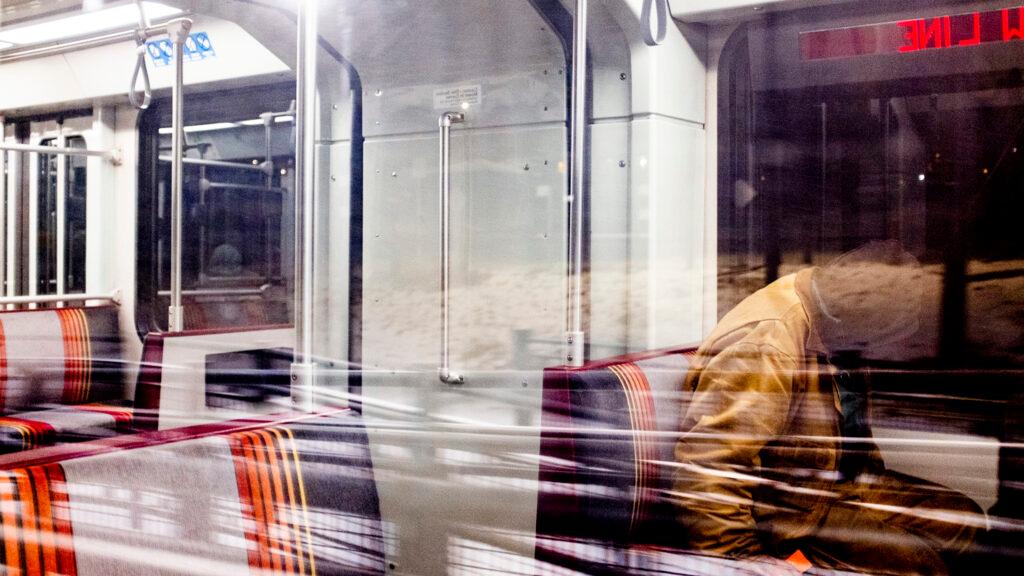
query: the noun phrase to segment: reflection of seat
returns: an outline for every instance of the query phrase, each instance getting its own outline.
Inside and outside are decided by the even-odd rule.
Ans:
[[[345,410],[322,415],[302,415],[282,422],[247,420],[109,439],[80,448],[54,448],[37,457],[31,467],[0,472],[0,488],[10,509],[22,511],[1,523],[3,563],[11,568],[21,566],[24,574],[202,573],[219,574],[384,574],[383,537],[367,439],[357,415]]]
[[[0,452],[19,451],[49,444],[109,436],[130,423],[131,411],[118,406],[124,395],[120,336],[118,328],[118,312],[115,306],[10,312],[0,313],[0,423]]]
[[[287,305],[283,302],[275,301],[266,301],[262,299],[222,299],[218,301],[190,302],[185,306],[184,324],[186,330],[237,328],[282,324],[288,321]]]
[[[150,333],[144,339],[141,363],[135,388],[133,424],[136,430],[147,431],[208,421],[222,421],[241,417],[246,414],[266,414],[281,410],[280,405],[263,401],[290,395],[289,374],[292,356],[290,347],[294,333],[290,326],[280,325],[234,329],[186,331],[172,334]]]
[[[545,371],[541,480],[537,526],[537,559],[567,564],[586,572],[615,567],[623,568],[632,564],[631,550],[640,545],[648,546],[659,543],[659,536],[672,536],[673,510],[662,494],[667,487],[679,418],[686,396],[682,390],[692,348],[685,348],[631,355],[595,362],[580,368],[553,368]]]

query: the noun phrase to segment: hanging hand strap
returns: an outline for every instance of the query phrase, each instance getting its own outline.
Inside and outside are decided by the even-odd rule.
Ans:
[[[645,43],[649,46],[657,46],[664,42],[667,34],[668,21],[670,17],[669,0],[644,0],[641,16],[642,31]]]
[[[137,45],[136,52],[137,58],[135,68],[132,76],[130,88],[128,96],[132,106],[139,110],[146,110],[150,105],[152,98],[152,92],[150,80],[146,63],[146,45],[145,40],[140,33],[136,39]],[[143,84],[142,89],[142,98],[140,102],[136,88],[141,74]]]

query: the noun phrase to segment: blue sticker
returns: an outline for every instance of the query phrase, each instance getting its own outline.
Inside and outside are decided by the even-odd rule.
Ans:
[[[212,42],[207,32],[197,32],[189,35],[184,45],[184,56],[186,62],[200,61],[216,57],[216,53],[212,45]],[[173,42],[169,39],[166,38],[147,42],[146,49],[154,65],[158,67],[169,66],[173,61]]]

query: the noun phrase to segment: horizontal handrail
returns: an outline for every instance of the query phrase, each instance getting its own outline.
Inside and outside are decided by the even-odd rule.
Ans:
[[[111,293],[101,294],[69,294],[37,295],[4,297],[0,297],[0,306],[13,305],[48,304],[50,303],[95,301],[116,304],[120,304],[121,298],[121,294],[119,290]]]
[[[115,164],[120,164],[121,160],[121,153],[119,149],[103,150],[98,150],[79,148],[56,147],[52,146],[20,144],[16,143],[0,143],[0,151],[19,152],[56,155],[61,156],[97,157],[104,158]]]
[[[283,193],[288,191],[285,188],[255,184],[246,184],[232,183],[216,182],[204,179],[200,181],[200,189],[204,191],[215,190],[238,190],[264,192]]]
[[[184,290],[181,296],[190,297],[200,297],[204,296],[211,297],[240,296],[262,296],[273,286],[269,284],[265,284],[257,288],[236,288],[212,289]],[[171,294],[169,290],[163,290],[158,292],[159,296],[168,296]]]
[[[184,158],[183,162],[187,165],[194,165],[210,167],[230,168],[234,169],[254,171],[260,172],[266,174],[268,170],[266,163],[256,164],[252,164],[215,160],[192,158]],[[163,162],[172,162],[173,159],[169,156],[160,156],[159,160]]]

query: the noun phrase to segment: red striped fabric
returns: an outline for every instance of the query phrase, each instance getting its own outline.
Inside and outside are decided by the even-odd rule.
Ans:
[[[91,383],[92,367],[92,356],[89,329],[84,310],[80,309],[60,309],[56,311],[60,320],[65,353],[65,366],[64,389],[62,402],[66,404],[78,404],[88,401]]]
[[[26,420],[9,416],[4,417],[0,417],[0,429],[13,431],[13,434],[20,435],[21,441],[20,451],[29,450],[38,447],[52,444],[55,437],[55,429],[49,424],[44,422],[32,420]]]
[[[608,368],[621,382],[627,400],[633,438],[634,450],[635,492],[630,527],[635,530],[644,520],[653,500],[657,474],[655,462],[657,458],[657,448],[650,433],[657,430],[655,407],[649,382],[641,369],[634,364],[624,364]]]
[[[2,321],[0,323],[0,413],[3,413],[5,406],[7,380],[8,376],[7,365],[7,360],[6,339]]]
[[[113,418],[117,429],[123,429],[130,428],[133,421],[133,413],[132,408],[111,406],[100,403],[75,405],[72,409],[107,414]]]
[[[288,428],[268,428],[234,434],[228,437],[231,446],[243,515],[246,519],[245,532],[249,547],[249,562],[251,567],[269,574],[311,575],[316,573],[306,496],[298,453],[292,433]]]
[[[47,576],[55,574],[74,576],[77,572],[73,547],[69,504],[64,473],[59,463],[0,473],[0,524],[3,540],[1,567],[5,567],[5,573],[26,576]]]

